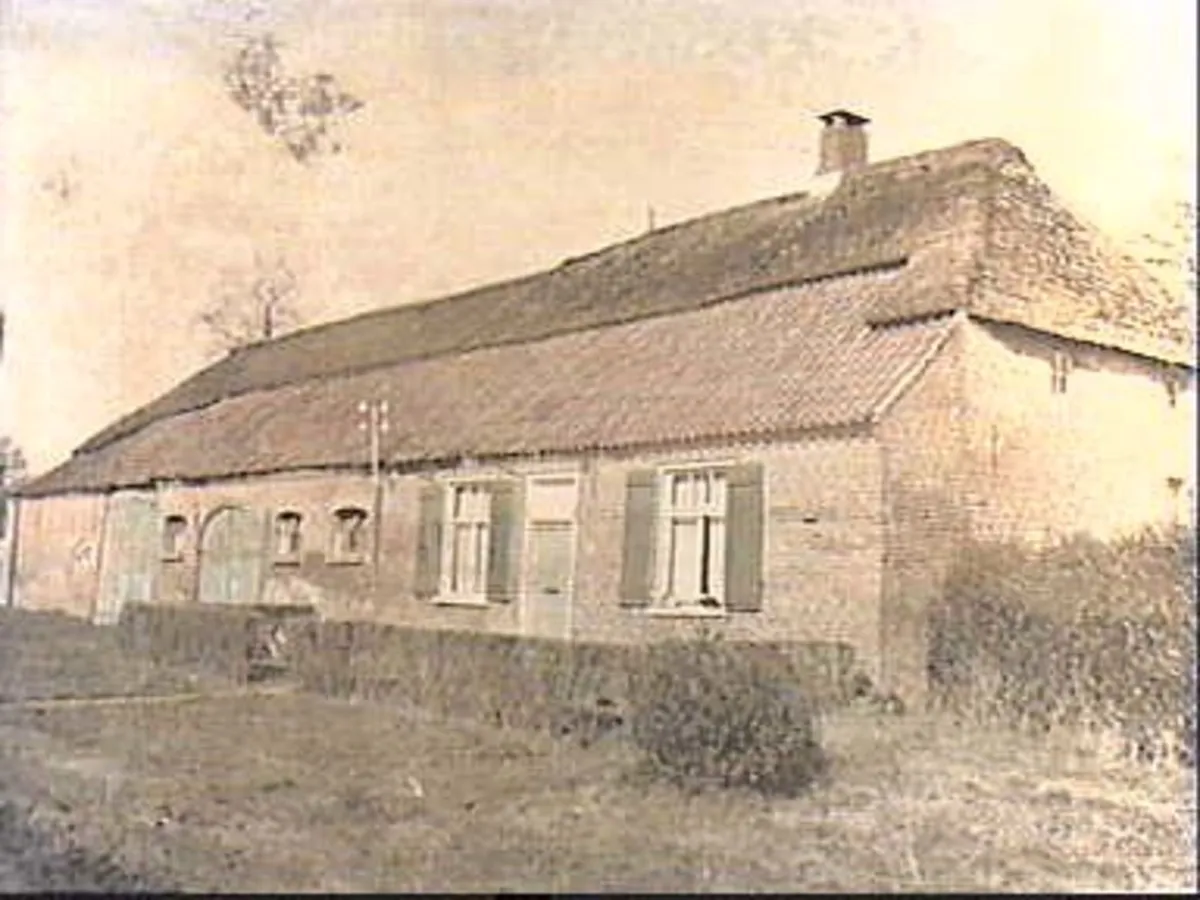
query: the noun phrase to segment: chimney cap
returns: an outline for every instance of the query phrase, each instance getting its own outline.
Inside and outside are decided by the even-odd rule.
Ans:
[[[835,124],[842,124],[852,126],[859,126],[867,124],[871,121],[865,117],[844,109],[836,109],[817,116],[826,126],[831,126]]]

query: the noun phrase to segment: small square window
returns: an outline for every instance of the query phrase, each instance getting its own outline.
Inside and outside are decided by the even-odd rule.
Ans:
[[[169,515],[163,521],[161,553],[163,561],[178,561],[182,560],[188,525],[187,520],[184,516],[176,515]]]

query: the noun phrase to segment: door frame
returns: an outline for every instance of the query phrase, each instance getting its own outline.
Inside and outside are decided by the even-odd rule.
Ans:
[[[574,638],[574,614],[580,534],[579,521],[582,487],[582,480],[579,470],[572,469],[563,471],[551,471],[528,475],[526,479],[525,492],[526,499],[523,529],[523,547],[527,549],[521,562],[522,571],[518,623],[519,632],[522,636],[543,637],[547,636],[534,634],[529,629],[530,599],[532,595],[534,574],[533,535],[539,525],[551,524],[568,526],[570,531],[570,561],[567,581],[565,619],[565,634],[555,639],[570,640]],[[538,483],[570,481],[575,491],[575,500],[570,519],[551,519],[537,518],[531,513],[532,505],[530,501]]]

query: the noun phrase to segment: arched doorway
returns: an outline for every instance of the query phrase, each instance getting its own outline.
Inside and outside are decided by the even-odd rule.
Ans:
[[[212,514],[203,526],[199,551],[199,602],[211,604],[252,604],[258,602],[261,590],[262,568],[266,548],[264,523],[261,517],[247,509],[239,507],[224,507]]]

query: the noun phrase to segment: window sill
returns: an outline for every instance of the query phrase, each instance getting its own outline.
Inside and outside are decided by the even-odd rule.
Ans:
[[[652,606],[645,609],[644,614],[651,617],[660,618],[688,618],[723,619],[728,617],[728,611],[723,608],[713,608],[696,605],[676,606],[678,607]]]
[[[289,556],[284,557],[278,557],[273,560],[273,565],[276,567],[296,567],[300,565],[301,561],[299,557]]]
[[[161,557],[161,562],[166,563],[179,563],[183,562],[183,556],[181,555],[165,555]]]
[[[439,606],[473,608],[487,608],[491,605],[485,598],[473,596],[462,597],[446,596],[438,596],[433,599],[434,604]]]
[[[362,566],[365,562],[365,558],[361,557],[344,557],[338,558],[327,559],[326,564],[330,566]]]

